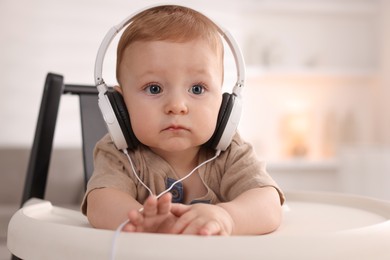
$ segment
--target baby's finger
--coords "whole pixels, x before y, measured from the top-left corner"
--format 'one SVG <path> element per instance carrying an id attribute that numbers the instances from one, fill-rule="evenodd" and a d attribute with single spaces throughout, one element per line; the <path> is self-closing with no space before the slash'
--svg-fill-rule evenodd
<path id="1" fill-rule="evenodd" d="M 142 226 L 143 221 L 144 221 L 143 217 L 138 211 L 134 210 L 133 210 L 128 213 L 128 217 L 127 224 L 123 227 L 123 231 L 130 232 L 137 232 Z"/>
<path id="2" fill-rule="evenodd" d="M 137 231 L 137 227 L 131 224 L 128 224 L 124 226 L 123 229 L 124 232 L 135 232 Z"/>
<path id="3" fill-rule="evenodd" d="M 129 223 L 131 223 L 133 225 L 138 226 L 142 224 L 144 219 L 142 215 L 142 214 L 138 213 L 140 212 L 136 210 L 131 210 L 128 214 Z"/>
<path id="4" fill-rule="evenodd" d="M 172 203 L 171 202 L 172 197 L 171 193 L 166 193 L 168 194 L 164 194 L 158 201 L 158 206 L 157 204 L 158 210 L 158 214 L 166 214 L 170 212 Z"/>
<path id="5" fill-rule="evenodd" d="M 145 201 L 144 206 L 143 212 L 142 212 L 145 217 L 151 217 L 157 215 L 157 200 L 155 196 L 151 196 Z"/>
<path id="6" fill-rule="evenodd" d="M 187 212 L 187 214 L 184 214 L 180 215 L 178 219 L 174 225 L 171 230 L 171 233 L 176 234 L 183 234 L 181 233 L 189 234 L 193 234 L 195 233 L 191 233 L 189 230 L 192 230 L 194 227 L 195 226 L 194 221 L 197 221 L 196 216 L 197 215 L 190 213 L 192 212 Z M 187 233 L 186 230 L 187 230 L 189 231 Z"/>
<path id="7" fill-rule="evenodd" d="M 191 207 L 187 205 L 177 203 L 173 203 L 171 207 L 171 213 L 177 217 L 180 217 L 186 213 L 191 209 Z"/>
<path id="8" fill-rule="evenodd" d="M 199 229 L 198 234 L 201 235 L 205 236 L 216 235 L 227 235 L 226 232 L 223 231 L 220 225 L 217 221 L 216 221 L 213 220 L 206 223 Z"/>

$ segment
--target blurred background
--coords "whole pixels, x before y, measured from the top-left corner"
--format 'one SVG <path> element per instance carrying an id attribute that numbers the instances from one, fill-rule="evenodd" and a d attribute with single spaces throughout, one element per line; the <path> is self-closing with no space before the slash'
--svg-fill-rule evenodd
<path id="1" fill-rule="evenodd" d="M 259 158 L 268 162 L 268 170 L 284 190 L 311 190 L 350 193 L 390 200 L 390 15 L 390 1 L 384 0 L 205 0 L 171 1 L 200 10 L 230 31 L 236 38 L 242 49 L 247 65 L 247 83 L 244 90 L 244 109 L 239 130 L 244 137 L 253 144 Z M 19 207 L 30 150 L 32 144 L 46 73 L 52 72 L 64 75 L 66 84 L 78 83 L 93 85 L 93 71 L 96 52 L 106 32 L 136 10 L 159 1 L 99 0 L 34 0 L 0 0 L 0 47 L 1 88 L 0 107 L 0 217 L 1 233 L 5 234 L 8 217 Z M 47 198 L 57 204 L 77 205 L 83 194 L 83 183 L 78 99 L 65 95 L 61 102 L 47 192 Z M 107 82 L 115 85 L 115 41 L 107 54 L 103 74 Z M 225 88 L 230 91 L 235 79 L 235 64 L 227 52 Z M 4 235 L 0 242 L 5 242 Z"/>

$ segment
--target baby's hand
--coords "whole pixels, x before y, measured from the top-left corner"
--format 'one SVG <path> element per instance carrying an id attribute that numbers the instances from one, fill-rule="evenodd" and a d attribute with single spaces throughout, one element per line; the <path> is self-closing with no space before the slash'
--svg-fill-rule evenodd
<path id="1" fill-rule="evenodd" d="M 223 208 L 217 205 L 203 204 L 198 204 L 190 205 L 176 204 L 172 204 L 171 212 L 177 217 L 179 218 L 173 226 L 170 233 L 179 234 L 184 234 L 209 235 L 230 235 L 233 229 L 234 223 L 231 217 L 227 211 Z"/>
<path id="2" fill-rule="evenodd" d="M 172 204 L 171 201 L 171 194 L 167 193 L 157 200 L 156 196 L 151 196 L 145 201 L 143 211 L 139 211 L 135 210 L 130 211 L 128 215 L 129 220 L 129 224 L 126 225 L 123 230 L 130 232 L 139 232 L 162 233 L 168 233 L 173 225 L 176 221 L 177 217 L 170 212 Z"/>

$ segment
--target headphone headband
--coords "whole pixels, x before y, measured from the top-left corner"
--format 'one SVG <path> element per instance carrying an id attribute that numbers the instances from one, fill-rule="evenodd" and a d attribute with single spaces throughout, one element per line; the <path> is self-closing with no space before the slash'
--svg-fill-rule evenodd
<path id="1" fill-rule="evenodd" d="M 107 87 L 102 76 L 103 64 L 104 58 L 108 48 L 110 44 L 117 34 L 125 27 L 130 23 L 135 16 L 145 11 L 163 5 L 156 5 L 147 7 L 135 12 L 126 18 L 120 23 L 110 29 L 104 38 L 100 46 L 96 57 L 94 74 L 95 78 L 95 84 L 99 92 L 107 92 Z M 244 60 L 240 49 L 236 41 L 232 35 L 214 22 L 216 26 L 218 31 L 225 40 L 229 46 L 234 57 L 235 62 L 237 71 L 237 80 L 235 85 L 233 89 L 233 94 L 240 96 L 241 87 L 243 87 L 245 82 L 245 71 Z"/>

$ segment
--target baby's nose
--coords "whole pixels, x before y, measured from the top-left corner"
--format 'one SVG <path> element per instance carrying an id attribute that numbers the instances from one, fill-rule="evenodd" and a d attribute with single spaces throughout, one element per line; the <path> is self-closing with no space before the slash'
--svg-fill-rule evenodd
<path id="1" fill-rule="evenodd" d="M 188 107 L 186 103 L 185 99 L 182 98 L 178 96 L 173 96 L 169 98 L 165 107 L 165 112 L 169 114 L 186 114 L 188 111 Z"/>

